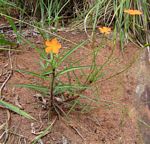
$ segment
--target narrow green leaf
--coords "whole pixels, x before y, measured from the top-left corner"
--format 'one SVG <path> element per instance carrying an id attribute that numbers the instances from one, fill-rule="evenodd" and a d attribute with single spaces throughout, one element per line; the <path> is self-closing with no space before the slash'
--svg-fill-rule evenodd
<path id="1" fill-rule="evenodd" d="M 55 88 L 54 93 L 57 94 L 62 93 L 66 91 L 72 91 L 79 90 L 83 90 L 89 88 L 88 86 L 80 85 L 71 85 L 67 84 L 69 85 L 65 84 L 61 84 L 63 85 L 57 85 Z"/>
<path id="2" fill-rule="evenodd" d="M 14 71 L 19 72 L 32 75 L 33 76 L 44 79 L 50 79 L 48 78 L 45 76 L 42 75 L 44 74 L 37 74 L 37 73 L 24 70 L 20 69 L 18 69 Z"/>
<path id="3" fill-rule="evenodd" d="M 58 119 L 55 118 L 51 124 L 43 131 L 37 136 L 36 136 L 32 142 L 30 143 L 35 144 L 40 140 L 40 139 L 49 133 L 52 127 L 56 121 Z"/>
<path id="4" fill-rule="evenodd" d="M 9 103 L 5 102 L 1 100 L 0 101 L 0 105 L 18 114 L 26 118 L 36 120 L 35 118 L 34 118 L 30 115 L 24 111 L 17 107 Z"/>
<path id="5" fill-rule="evenodd" d="M 14 32 L 17 33 L 17 29 L 15 24 L 13 20 L 11 18 L 7 17 L 6 17 Z"/>
<path id="6" fill-rule="evenodd" d="M 90 68 L 90 66 L 77 66 L 79 67 L 75 67 L 67 68 L 63 70 L 56 74 L 56 77 L 64 74 L 68 72 L 75 71 L 73 70 L 78 70 L 88 68 Z"/>
<path id="7" fill-rule="evenodd" d="M 70 55 L 79 48 L 84 45 L 87 41 L 88 40 L 84 41 L 76 46 L 72 49 L 67 52 L 66 53 L 59 61 L 58 66 L 60 66 L 63 61 Z"/>
<path id="8" fill-rule="evenodd" d="M 17 40 L 20 44 L 21 41 L 21 38 L 23 38 L 17 30 L 16 24 L 15 23 L 13 19 L 9 17 L 6 17 L 6 18 L 8 21 L 13 30 L 13 31 L 16 35 L 17 36 Z"/>
<path id="9" fill-rule="evenodd" d="M 18 51 L 18 52 L 22 50 L 19 50 L 13 49 L 2 47 L 0 47 L 0 50 L 11 51 Z"/>
<path id="10" fill-rule="evenodd" d="M 30 84 L 18 84 L 17 86 L 19 87 L 23 87 L 33 89 L 33 90 L 41 92 L 47 94 L 49 90 L 48 88 L 43 86 Z"/>
<path id="11" fill-rule="evenodd" d="M 150 45 L 150 43 L 148 43 L 143 46 L 145 47 L 149 47 Z"/>
<path id="12" fill-rule="evenodd" d="M 10 42 L 11 41 L 4 39 L 6 38 L 1 38 L 0 36 L 0 45 L 4 46 L 5 45 L 12 45 L 10 46 L 16 45 L 16 43 Z"/>
<path id="13" fill-rule="evenodd" d="M 45 70 L 45 71 L 40 74 L 43 76 L 43 77 L 47 75 L 52 74 L 52 70 Z"/>
<path id="14" fill-rule="evenodd" d="M 63 88 L 67 89 L 70 88 L 68 89 L 73 88 L 79 89 L 88 88 L 88 86 L 76 85 L 71 85 L 67 84 L 69 85 L 66 84 L 64 85 L 60 85 L 56 86 L 56 89 L 65 89 Z"/>

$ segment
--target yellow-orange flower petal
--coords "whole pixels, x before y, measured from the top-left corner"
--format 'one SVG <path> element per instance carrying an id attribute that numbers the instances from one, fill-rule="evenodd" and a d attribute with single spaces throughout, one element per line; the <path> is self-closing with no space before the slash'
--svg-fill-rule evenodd
<path id="1" fill-rule="evenodd" d="M 45 49 L 46 53 L 48 53 L 52 52 L 52 47 L 46 47 Z"/>
<path id="2" fill-rule="evenodd" d="M 106 34 L 110 34 L 111 30 L 111 28 L 109 27 L 100 27 L 99 30 L 100 32 Z"/>
<path id="3" fill-rule="evenodd" d="M 130 15 L 141 15 L 143 13 L 141 11 L 137 10 L 128 9 L 123 11 L 125 12 L 123 13 L 126 13 Z"/>
<path id="4" fill-rule="evenodd" d="M 61 45 L 56 38 L 54 38 L 50 40 L 46 40 L 45 43 L 46 47 L 47 46 L 45 49 L 46 53 L 48 53 L 52 52 L 56 54 L 58 54 L 59 50 L 61 47 Z"/>
<path id="5" fill-rule="evenodd" d="M 59 52 L 59 49 L 58 48 L 54 48 L 52 52 L 56 54 L 60 53 Z"/>

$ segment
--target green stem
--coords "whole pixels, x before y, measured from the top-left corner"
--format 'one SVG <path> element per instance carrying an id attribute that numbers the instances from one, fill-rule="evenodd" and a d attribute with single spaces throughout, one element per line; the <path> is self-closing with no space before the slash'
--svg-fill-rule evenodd
<path id="1" fill-rule="evenodd" d="M 87 77 L 85 82 L 84 83 L 85 85 L 91 83 L 89 81 L 92 74 L 94 70 L 95 62 L 95 51 L 94 53 L 93 60 L 90 68 L 90 72 Z M 94 52 L 96 38 L 95 36 L 95 32 L 94 34 L 93 32 L 92 41 L 91 47 Z"/>
<path id="2" fill-rule="evenodd" d="M 50 93 L 51 98 L 50 99 L 50 105 L 52 108 L 54 101 L 54 96 L 53 92 L 54 88 L 55 74 L 55 69 L 53 69 L 52 74 L 51 88 Z"/>
<path id="3" fill-rule="evenodd" d="M 54 106 L 54 92 L 53 94 L 54 89 L 55 77 L 55 68 L 53 68 L 52 74 L 52 78 L 50 88 L 50 92 L 49 105 L 49 112 L 48 116 L 49 114 L 48 118 L 50 119 L 53 106 Z"/>

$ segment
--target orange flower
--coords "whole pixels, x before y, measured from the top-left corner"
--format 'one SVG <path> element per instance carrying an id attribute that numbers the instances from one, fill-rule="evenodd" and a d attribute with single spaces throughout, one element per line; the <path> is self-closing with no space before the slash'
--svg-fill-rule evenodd
<path id="1" fill-rule="evenodd" d="M 46 53 L 48 53 L 52 52 L 56 54 L 58 54 L 59 50 L 61 47 L 61 45 L 56 38 L 54 38 L 50 40 L 46 40 L 45 43 L 46 47 L 47 46 L 45 49 Z"/>
<path id="2" fill-rule="evenodd" d="M 110 34 L 111 30 L 111 28 L 107 27 L 100 27 L 99 30 L 100 32 L 106 34 Z"/>
<path id="3" fill-rule="evenodd" d="M 143 13 L 141 11 L 137 10 L 127 9 L 129 10 L 124 10 L 124 14 L 125 13 L 132 15 L 141 15 Z"/>

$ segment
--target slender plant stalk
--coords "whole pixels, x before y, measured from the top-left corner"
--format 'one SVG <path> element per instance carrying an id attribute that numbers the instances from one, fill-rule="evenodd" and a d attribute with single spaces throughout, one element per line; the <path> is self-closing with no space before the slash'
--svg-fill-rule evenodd
<path id="1" fill-rule="evenodd" d="M 54 103 L 54 96 L 53 92 L 55 79 L 55 67 L 52 72 L 52 79 L 51 83 L 50 96 L 50 107 L 52 107 Z"/>
<path id="2" fill-rule="evenodd" d="M 93 73 L 95 69 L 94 69 L 96 61 L 95 63 L 95 55 L 94 53 L 92 64 L 91 66 L 89 76 L 88 74 L 87 78 L 85 82 L 85 86 L 86 85 L 90 84 L 90 80 L 89 82 L 91 76 Z M 94 32 L 93 34 L 91 47 L 93 51 L 94 51 L 96 39 L 95 34 Z"/>
<path id="3" fill-rule="evenodd" d="M 50 119 L 53 106 L 54 106 L 54 92 L 53 94 L 55 80 L 55 68 L 53 68 L 52 73 L 52 77 L 51 75 L 52 78 L 51 83 L 50 87 L 51 85 L 50 89 L 50 93 L 49 104 L 49 114 L 48 112 L 49 117 L 48 115 L 49 119 Z"/>

